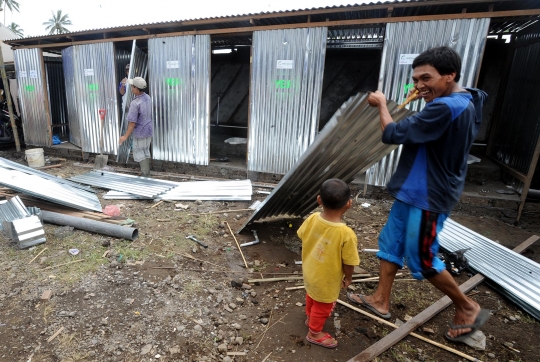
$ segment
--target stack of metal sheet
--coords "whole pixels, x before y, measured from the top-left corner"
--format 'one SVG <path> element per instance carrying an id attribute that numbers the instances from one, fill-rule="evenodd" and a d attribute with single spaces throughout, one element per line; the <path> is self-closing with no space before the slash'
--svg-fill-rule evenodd
<path id="1" fill-rule="evenodd" d="M 174 200 L 203 200 L 226 201 L 250 201 L 252 194 L 252 185 L 250 180 L 236 180 L 234 181 L 204 181 L 176 183 L 177 186 L 155 197 L 155 199 Z M 118 191 L 110 191 L 104 195 L 104 199 L 152 199 L 152 197 L 146 197 Z"/>
<path id="2" fill-rule="evenodd" d="M 2 185 L 23 193 L 55 203 L 82 210 L 86 210 L 102 212 L 102 208 L 98 198 L 95 194 L 81 189 L 73 187 L 63 182 L 56 181 L 58 180 L 66 181 L 59 178 L 47 179 L 37 175 L 0 167 L 0 185 Z"/>
<path id="3" fill-rule="evenodd" d="M 20 249 L 31 247 L 31 246 L 43 243 L 46 241 L 45 234 L 42 223 L 38 216 L 31 215 L 17 195 L 10 200 L 0 203 L 0 229 L 6 237 L 15 241 Z M 34 209 L 33 212 L 38 211 Z"/>
<path id="4" fill-rule="evenodd" d="M 110 172 L 94 170 L 86 174 L 71 177 L 70 180 L 106 189 L 124 192 L 131 194 L 150 198 L 154 198 L 178 185 L 178 183 L 150 178 L 134 176 Z"/>
<path id="5" fill-rule="evenodd" d="M 314 142 L 284 177 L 278 185 L 259 207 L 243 227 L 252 222 L 263 218 L 282 215 L 303 216 L 317 207 L 316 199 L 321 183 L 330 178 L 338 178 L 348 183 L 352 182 L 356 174 L 363 172 L 394 149 L 396 145 L 386 145 L 381 142 L 381 132 L 378 109 L 368 105 L 366 94 L 360 93 L 349 100 L 336 112 L 320 133 Z M 406 109 L 398 109 L 398 105 L 392 101 L 388 101 L 388 108 L 396 122 L 413 113 Z"/>
<path id="6" fill-rule="evenodd" d="M 0 168 L 15 170 L 31 175 L 35 175 L 45 179 L 53 181 L 57 183 L 73 187 L 74 188 L 81 189 L 89 192 L 96 193 L 92 188 L 75 183 L 41 171 L 29 167 L 0 157 Z"/>
<path id="7" fill-rule="evenodd" d="M 447 219 L 442 230 L 438 236 L 442 248 L 450 252 L 470 248 L 465 254 L 471 268 L 481 273 L 495 284 L 495 288 L 505 295 L 537 319 L 540 320 L 540 264 L 533 261 L 459 224 L 451 219 Z"/>

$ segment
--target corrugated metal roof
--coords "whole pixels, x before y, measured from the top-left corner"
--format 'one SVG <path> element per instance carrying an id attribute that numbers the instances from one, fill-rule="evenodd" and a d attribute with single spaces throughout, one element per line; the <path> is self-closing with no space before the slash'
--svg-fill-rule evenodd
<path id="1" fill-rule="evenodd" d="M 330 178 L 338 178 L 348 183 L 352 182 L 356 174 L 363 172 L 397 146 L 382 144 L 378 108 L 368 106 L 366 94 L 361 93 L 348 100 L 334 115 L 325 126 L 313 143 L 284 177 L 278 185 L 258 208 L 242 228 L 254 221 L 272 216 L 286 215 L 295 216 L 304 216 L 318 206 L 316 199 L 321 183 Z M 388 108 L 394 120 L 398 121 L 414 113 L 404 108 L 399 110 L 396 102 L 388 101 Z"/>
<path id="2" fill-rule="evenodd" d="M 470 248 L 465 254 L 471 267 L 494 282 L 515 302 L 540 321 L 540 264 L 533 261 L 461 225 L 451 219 L 447 219 L 442 230 L 438 236 L 441 247 L 450 252 Z"/>
<path id="3" fill-rule="evenodd" d="M 146 36 L 154 29 L 158 33 L 231 28 L 300 23 L 304 23 L 308 14 L 311 22 L 377 18 L 386 18 L 388 14 L 388 8 L 393 8 L 391 16 L 395 17 L 461 13 L 463 8 L 466 8 L 468 13 L 479 12 L 487 12 L 490 4 L 494 4 L 494 10 L 498 11 L 532 9 L 538 9 L 540 5 L 537 0 L 504 1 L 494 1 L 480 0 L 474 1 L 414 0 L 398 0 L 394 1 L 372 2 L 361 4 L 353 4 L 267 12 L 189 19 L 161 22 L 137 24 L 133 25 L 91 29 L 63 34 L 38 36 L 6 40 L 7 44 L 12 43 L 30 45 L 33 40 L 42 40 L 42 44 L 48 42 L 57 43 L 60 38 L 65 42 L 71 42 L 73 37 L 77 37 L 77 40 L 91 40 L 93 34 L 95 39 L 103 39 L 103 33 L 114 33 L 114 37 Z M 254 25 L 249 21 L 254 19 Z"/>

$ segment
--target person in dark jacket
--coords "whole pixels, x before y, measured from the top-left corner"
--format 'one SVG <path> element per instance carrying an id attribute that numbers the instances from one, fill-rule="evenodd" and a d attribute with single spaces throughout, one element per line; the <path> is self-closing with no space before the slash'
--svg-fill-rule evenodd
<path id="1" fill-rule="evenodd" d="M 461 58 L 455 51 L 447 47 L 436 47 L 422 53 L 412 62 L 414 88 L 411 92 L 418 91 L 417 99 L 425 99 L 426 105 L 423 110 L 397 123 L 393 122 L 387 107 L 385 95 L 379 91 L 369 94 L 368 102 L 371 106 L 378 107 L 382 132 L 382 141 L 387 144 L 402 144 L 403 148 L 397 169 L 387 186 L 388 191 L 395 199 L 388 220 L 379 237 L 380 280 L 375 293 L 370 296 L 349 293 L 349 299 L 383 318 L 389 319 L 390 295 L 396 271 L 403 267 L 405 257 L 414 278 L 426 279 L 445 294 L 453 301 L 456 311 L 449 330 L 445 335 L 450 341 L 461 342 L 471 335 L 485 323 L 490 314 L 488 310 L 483 309 L 461 291 L 442 261 L 437 257 L 439 245 L 437 236 L 450 212 L 457 202 L 463 190 L 467 169 L 468 153 L 480 127 L 482 117 L 481 108 L 488 94 L 478 89 L 464 89 L 458 85 L 461 68 Z"/>

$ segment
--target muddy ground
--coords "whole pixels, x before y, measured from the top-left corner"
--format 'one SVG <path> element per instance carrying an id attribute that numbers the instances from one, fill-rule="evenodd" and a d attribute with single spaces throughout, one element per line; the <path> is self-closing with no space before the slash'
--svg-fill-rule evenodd
<path id="1" fill-rule="evenodd" d="M 295 233 L 303 220 L 281 218 L 255 224 L 249 227 L 257 230 L 261 243 L 242 248 L 248 266 L 247 270 L 227 225 L 235 232 L 251 214 L 245 211 L 201 215 L 210 212 L 247 208 L 252 202 L 175 202 L 190 206 L 187 210 L 175 211 L 175 203 L 162 203 L 156 206 L 152 201 L 102 200 L 102 205 L 119 205 L 123 216 L 134 220 L 141 236 L 135 242 L 128 242 L 82 231 L 46 224 L 47 242 L 30 250 L 19 250 L 0 238 L 0 361 L 267 361 L 347 361 L 393 330 L 339 304 L 324 328 L 338 339 L 339 345 L 334 351 L 311 345 L 304 340 L 307 331 L 303 306 L 305 295 L 302 290 L 285 291 L 298 282 L 248 282 L 252 279 L 295 276 L 301 273 L 299 240 Z M 493 311 L 492 317 L 482 330 L 488 338 L 486 351 L 477 351 L 464 345 L 448 343 L 443 337 L 453 313 L 452 306 L 434 317 L 417 333 L 484 361 L 540 361 L 537 349 L 540 323 L 486 284 L 482 284 L 472 292 L 472 298 Z M 492 219 L 456 214 L 452 217 L 467 227 L 512 249 L 533 234 L 540 235 L 540 204 L 527 203 L 520 228 Z M 377 235 L 385 223 L 392 201 L 368 198 L 358 200 L 344 220 L 357 232 L 360 248 L 377 248 Z M 394 283 L 391 307 L 392 321 L 416 315 L 443 296 L 427 282 L 403 281 Z M 379 357 L 378 361 L 464 361 L 460 357 L 409 336 Z M 76 167 L 68 160 L 62 168 L 50 169 L 49 173 L 65 177 L 88 172 L 88 168 Z M 379 264 L 373 254 L 362 253 L 360 267 L 376 277 Z M 540 241 L 523 254 L 540 262 Z M 355 284 L 359 293 L 371 293 L 376 286 L 374 282 Z M 237 236 L 239 244 L 254 240 L 252 233 L 248 229 Z M 206 249 L 188 239 L 186 235 L 195 235 L 210 247 Z M 0 151 L 0 156 L 23 162 L 17 155 Z M 44 290 L 52 290 L 52 299 L 42 302 L 41 297 Z M 233 287 L 230 281 L 244 282 L 247 289 Z M 459 285 L 469 278 L 466 272 L 456 278 Z M 73 247 L 81 252 L 74 257 L 67 252 Z M 48 248 L 35 261 L 29 263 L 43 248 Z M 57 265 L 77 260 L 81 262 L 58 267 Z M 405 269 L 400 279 L 410 279 Z M 512 350 L 504 346 L 505 341 L 512 343 Z M 362 201 L 372 204 L 366 208 L 361 206 Z M 262 200 L 264 196 L 255 194 L 253 198 Z M 246 355 L 227 356 L 231 352 Z M 107 191 L 99 190 L 100 198 Z M 347 300 L 344 291 L 340 299 Z"/>

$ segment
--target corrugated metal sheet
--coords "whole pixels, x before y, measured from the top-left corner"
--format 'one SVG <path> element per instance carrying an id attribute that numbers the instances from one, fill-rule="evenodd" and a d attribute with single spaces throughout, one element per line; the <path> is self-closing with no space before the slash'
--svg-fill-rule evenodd
<path id="1" fill-rule="evenodd" d="M 339 178 L 348 183 L 352 181 L 357 173 L 364 171 L 395 147 L 394 145 L 386 145 L 381 142 L 381 134 L 378 109 L 367 105 L 367 95 L 360 93 L 345 103 L 328 122 L 313 143 L 283 178 L 279 184 L 257 209 L 243 227 L 256 220 L 279 215 L 304 216 L 312 210 L 317 207 L 316 197 L 319 191 L 321 183 L 330 178 Z M 412 113 L 405 108 L 398 111 L 396 102 L 388 101 L 388 108 L 397 122 Z"/>
<path id="2" fill-rule="evenodd" d="M 5 231 L 4 232 L 16 243 L 20 250 L 26 248 L 43 243 L 46 241 L 44 229 L 40 219 L 36 216 L 31 216 L 22 218 L 11 221 L 3 221 Z"/>
<path id="3" fill-rule="evenodd" d="M 16 196 L 7 201 L 0 201 L 0 230 L 3 230 L 3 221 L 12 221 L 17 219 L 24 218 L 30 216 L 29 212 L 18 196 Z"/>
<path id="4" fill-rule="evenodd" d="M 49 110 L 51 118 L 51 122 L 52 134 L 55 134 L 64 136 L 68 134 L 67 119 L 67 109 L 65 93 L 66 93 L 64 78 L 63 73 L 63 68 L 61 58 L 46 57 L 44 62 L 46 71 L 47 87 L 49 99 Z"/>
<path id="5" fill-rule="evenodd" d="M 503 292 L 537 319 L 540 319 L 540 265 L 533 261 L 513 251 L 470 230 L 450 219 L 447 219 L 442 230 L 438 236 L 441 247 L 450 252 L 470 248 L 465 254 L 471 267 L 485 276 L 503 288 Z"/>
<path id="6" fill-rule="evenodd" d="M 502 100 L 503 104 L 492 143 L 492 154 L 496 159 L 522 174 L 528 175 L 536 145 L 540 136 L 540 68 L 539 64 L 540 56 L 540 42 L 526 46 L 516 48 L 505 94 Z M 529 34 L 528 38 L 535 38 Z"/>
<path id="7" fill-rule="evenodd" d="M 159 160 L 205 165 L 209 164 L 209 136 L 210 118 L 209 114 L 210 94 L 210 35 L 198 35 L 196 36 L 168 37 L 156 39 L 149 39 L 149 59 L 150 87 L 152 91 L 154 126 L 153 149 L 153 158 Z"/>
<path id="8" fill-rule="evenodd" d="M 40 177 L 54 182 L 60 184 L 64 184 L 71 187 L 76 188 L 93 193 L 95 193 L 95 191 L 89 187 L 80 185 L 76 183 L 70 181 L 47 173 L 15 162 L 9 160 L 4 158 L 0 157 L 0 167 L 6 169 L 10 169 L 20 171 L 30 175 L 35 175 Z"/>
<path id="9" fill-rule="evenodd" d="M 103 171 L 92 171 L 83 175 L 77 175 L 70 178 L 71 181 L 78 182 L 102 188 L 125 192 L 129 193 L 153 198 L 162 193 L 174 188 L 177 184 L 173 182 L 148 178 Z"/>
<path id="10" fill-rule="evenodd" d="M 80 146 L 83 152 L 100 153 L 100 121 L 98 109 L 107 109 L 104 126 L 103 153 L 116 155 L 119 137 L 118 128 L 117 86 L 114 56 L 114 48 L 112 42 L 72 46 L 73 58 L 74 93 L 73 98 L 68 96 L 68 107 L 76 106 L 80 132 Z"/>
<path id="11" fill-rule="evenodd" d="M 173 200 L 203 200 L 226 201 L 247 201 L 251 200 L 252 192 L 251 180 L 236 180 L 234 181 L 211 181 L 187 182 L 177 183 L 176 187 L 157 196 L 156 199 Z M 150 199 L 144 197 L 123 192 L 115 191 L 110 191 L 104 195 L 104 199 Z"/>
<path id="12" fill-rule="evenodd" d="M 136 45 L 136 40 L 133 41 L 131 56 L 129 57 L 130 71 L 128 79 L 132 79 L 136 77 L 141 77 L 147 80 L 147 73 L 148 59 L 147 55 L 140 50 Z M 126 89 L 126 93 L 124 94 L 125 104 L 122 104 L 121 115 L 120 133 L 122 136 L 126 132 L 128 125 L 127 118 L 126 120 L 130 104 L 134 96 L 131 90 L 131 87 L 127 86 Z M 119 146 L 117 158 L 117 162 L 122 162 L 127 163 L 130 151 L 132 138 L 130 136 L 123 144 Z M 125 75 L 125 64 L 123 69 Z"/>
<path id="13" fill-rule="evenodd" d="M 69 127 L 69 141 L 75 145 L 81 148 L 81 126 L 79 121 L 79 117 L 77 103 L 77 98 L 75 84 L 75 74 L 73 52 L 74 47 L 69 47 L 62 50 L 62 62 L 64 73 L 64 77 L 66 93 L 66 102 Z"/>
<path id="14" fill-rule="evenodd" d="M 22 117 L 25 143 L 28 145 L 43 146 L 50 147 L 52 144 L 52 138 L 50 124 L 50 120 L 48 116 L 47 97 L 46 88 L 44 84 L 44 66 L 41 49 L 18 49 L 14 51 L 14 58 L 16 69 L 16 76 L 19 88 L 19 105 Z"/>
<path id="15" fill-rule="evenodd" d="M 290 29 L 254 32 L 253 41 L 252 73 L 250 88 L 250 119 L 248 141 L 248 171 L 285 174 L 314 140 L 318 129 L 326 47 L 327 27 L 320 28 Z"/>
<path id="16" fill-rule="evenodd" d="M 36 175 L 32 175 L 15 170 L 1 169 L 0 176 L 0 184 L 20 192 L 45 200 L 55 203 L 75 208 L 81 210 L 88 210 L 102 212 L 102 208 L 98 198 L 95 194 L 47 179 L 42 178 Z"/>
<path id="17" fill-rule="evenodd" d="M 468 87 L 472 87 L 476 84 L 486 40 L 490 19 L 484 19 L 468 19 L 394 23 L 387 24 L 385 41 L 383 51 L 379 83 L 379 89 L 385 94 L 387 98 L 400 103 L 406 98 L 406 86 L 412 83 L 412 68 L 410 64 L 400 64 L 400 54 L 418 54 L 432 47 L 445 45 L 454 49 L 462 57 L 462 70 L 459 84 Z M 386 158 L 382 159 L 380 163 L 375 165 L 366 172 L 366 183 L 371 185 L 385 186 L 396 169 L 399 158 L 398 149 Z M 425 106 L 424 100 L 413 102 L 407 107 L 418 112 Z"/>

